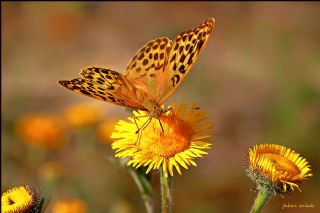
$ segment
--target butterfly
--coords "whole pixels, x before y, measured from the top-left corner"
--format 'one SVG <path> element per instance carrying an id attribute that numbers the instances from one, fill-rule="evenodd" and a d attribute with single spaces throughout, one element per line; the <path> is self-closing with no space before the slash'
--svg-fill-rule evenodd
<path id="1" fill-rule="evenodd" d="M 151 118 L 157 118 L 160 122 L 160 116 L 164 111 L 161 106 L 172 94 L 179 86 L 195 62 L 206 45 L 212 33 L 215 23 L 214 18 L 209 18 L 195 28 L 179 33 L 174 40 L 163 37 L 152 40 L 141 47 L 130 61 L 124 74 L 118 72 L 107 68 L 93 67 L 88 67 L 80 71 L 81 78 L 70 80 L 61 80 L 57 82 L 67 88 L 75 92 L 104 101 L 118 105 L 138 110 L 144 110 L 149 112 Z M 140 129 L 145 128 L 152 120 L 148 120 Z"/>

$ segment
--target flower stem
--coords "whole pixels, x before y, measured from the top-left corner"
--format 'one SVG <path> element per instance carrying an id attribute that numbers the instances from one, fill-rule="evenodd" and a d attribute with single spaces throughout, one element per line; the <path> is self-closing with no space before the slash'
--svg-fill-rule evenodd
<path id="1" fill-rule="evenodd" d="M 258 191 L 258 194 L 254 203 L 250 212 L 251 213 L 259 213 L 263 207 L 268 201 L 272 196 L 274 194 L 269 190 L 264 188 L 260 188 Z"/>
<path id="2" fill-rule="evenodd" d="M 146 210 L 147 213 L 153 213 L 154 211 L 153 192 L 150 182 L 147 179 L 143 174 L 138 172 L 138 171 L 133 169 L 129 169 L 129 171 L 136 184 L 137 185 L 144 203 Z"/>
<path id="3" fill-rule="evenodd" d="M 160 175 L 161 193 L 162 212 L 163 213 L 171 213 L 172 211 L 172 177 L 169 175 L 166 176 L 165 173 L 161 167 L 160 169 Z"/>

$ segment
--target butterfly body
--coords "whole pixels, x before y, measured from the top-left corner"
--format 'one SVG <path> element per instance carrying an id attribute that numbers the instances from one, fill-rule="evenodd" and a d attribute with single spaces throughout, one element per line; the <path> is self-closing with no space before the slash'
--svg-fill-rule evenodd
<path id="1" fill-rule="evenodd" d="M 179 33 L 173 41 L 165 37 L 152 40 L 141 47 L 129 63 L 124 74 L 109 69 L 96 67 L 87 67 L 80 72 L 81 78 L 70 80 L 60 80 L 59 83 L 63 86 L 75 92 L 104 101 L 129 108 L 149 111 L 150 117 L 159 119 L 164 112 L 161 107 L 165 102 L 179 86 L 199 56 L 206 44 L 212 32 L 215 21 L 213 18 L 209 18 L 195 28 Z"/>
<path id="2" fill-rule="evenodd" d="M 148 99 L 147 99 L 143 101 L 143 106 L 145 107 L 146 111 L 148 111 L 151 117 L 153 117 L 159 119 L 161 115 L 163 112 L 162 108 L 155 102 Z"/>

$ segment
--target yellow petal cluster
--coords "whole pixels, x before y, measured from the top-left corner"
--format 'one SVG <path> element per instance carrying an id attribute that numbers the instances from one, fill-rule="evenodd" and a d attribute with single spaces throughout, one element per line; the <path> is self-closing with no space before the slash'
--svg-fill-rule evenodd
<path id="1" fill-rule="evenodd" d="M 310 166 L 306 160 L 293 150 L 289 148 L 282 146 L 274 144 L 261 144 L 255 146 L 249 150 L 248 161 L 248 171 L 251 177 L 255 177 L 254 181 L 259 183 L 266 182 L 270 181 L 275 188 L 275 192 L 280 193 L 290 192 L 294 190 L 294 186 L 295 187 L 300 190 L 299 186 L 303 180 L 311 176 L 312 176 Z"/>
<path id="2" fill-rule="evenodd" d="M 181 167 L 188 169 L 191 165 L 196 166 L 195 158 L 202 157 L 208 152 L 204 151 L 211 148 L 211 144 L 207 142 L 211 133 L 212 125 L 208 123 L 206 113 L 193 104 L 188 108 L 183 104 L 178 105 L 173 104 L 166 113 L 162 114 L 160 120 L 153 118 L 150 123 L 141 133 L 141 140 L 137 143 L 138 134 L 136 133 L 137 129 L 145 124 L 149 118 L 149 114 L 144 111 L 134 111 L 134 117 L 129 117 L 127 121 L 119 120 L 111 137 L 117 140 L 112 143 L 112 147 L 115 151 L 115 156 L 121 158 L 130 157 L 128 164 L 136 168 L 143 166 L 147 167 L 147 173 L 154 169 L 159 169 L 161 165 L 165 174 L 173 176 L 174 169 L 181 175 Z"/>
<path id="3" fill-rule="evenodd" d="M 3 193 L 1 199 L 1 212 L 4 213 L 15 213 L 28 212 L 32 212 L 39 207 L 40 201 L 39 197 L 35 191 L 31 186 L 26 185 L 24 186 L 16 187 L 9 190 Z"/>

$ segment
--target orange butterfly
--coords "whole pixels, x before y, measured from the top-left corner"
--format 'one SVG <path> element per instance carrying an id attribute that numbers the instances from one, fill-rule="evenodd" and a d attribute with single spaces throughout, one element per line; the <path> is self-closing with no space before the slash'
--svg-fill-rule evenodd
<path id="1" fill-rule="evenodd" d="M 180 33 L 173 41 L 165 37 L 160 38 L 150 41 L 141 48 L 132 59 L 128 65 L 125 74 L 119 73 L 110 69 L 94 67 L 89 67 L 84 69 L 80 72 L 81 78 L 70 80 L 60 80 L 59 83 L 65 87 L 75 92 L 82 94 L 111 103 L 135 109 L 148 111 L 150 115 L 150 119 L 140 129 L 145 128 L 150 122 L 152 118 L 160 119 L 161 114 L 164 112 L 161 106 L 171 95 L 178 87 L 187 74 L 205 46 L 213 30 L 215 22 L 214 18 L 210 18 L 201 23 L 198 27 Z"/>

